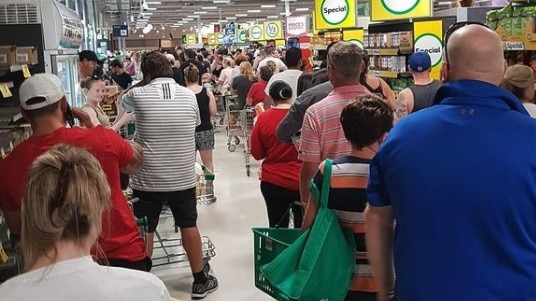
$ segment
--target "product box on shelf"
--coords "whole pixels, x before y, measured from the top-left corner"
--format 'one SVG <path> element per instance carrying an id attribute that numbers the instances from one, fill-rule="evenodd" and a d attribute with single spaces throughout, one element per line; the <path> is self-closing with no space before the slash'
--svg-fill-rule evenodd
<path id="1" fill-rule="evenodd" d="M 536 6 L 515 7 L 510 4 L 503 8 L 498 10 L 488 12 L 486 16 L 487 25 L 498 33 L 505 45 L 506 50 L 532 50 L 536 49 Z"/>
<path id="2" fill-rule="evenodd" d="M 38 63 L 38 57 L 36 49 L 32 46 L 28 47 L 23 47 L 18 46 L 16 47 L 15 64 L 18 65 L 34 65 Z"/>
<path id="3" fill-rule="evenodd" d="M 412 53 L 414 44 L 413 33 L 408 31 L 409 32 L 400 32 L 399 41 L 399 48 L 401 52 L 408 53 Z"/>
<path id="4" fill-rule="evenodd" d="M 15 47 L 13 46 L 0 46 L 0 67 L 9 67 L 14 64 L 15 60 Z"/>

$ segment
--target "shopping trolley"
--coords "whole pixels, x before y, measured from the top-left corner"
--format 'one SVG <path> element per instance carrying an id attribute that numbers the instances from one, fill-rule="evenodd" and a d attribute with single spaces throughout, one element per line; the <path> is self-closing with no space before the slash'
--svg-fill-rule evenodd
<path id="1" fill-rule="evenodd" d="M 196 163 L 197 182 L 196 189 L 197 204 L 210 204 L 216 201 L 216 198 L 214 194 L 214 186 L 213 182 L 215 178 L 215 176 L 213 172 L 209 170 L 206 166 Z"/>
<path id="2" fill-rule="evenodd" d="M 229 152 L 233 152 L 237 149 L 235 148 L 240 144 L 240 140 L 239 136 L 241 131 L 240 119 L 239 121 L 240 113 L 239 107 L 236 96 L 226 96 L 226 102 L 227 134 L 228 139 L 227 144 Z"/>
<path id="3" fill-rule="evenodd" d="M 251 155 L 250 150 L 249 140 L 253 128 L 255 115 L 255 111 L 253 107 L 248 107 L 240 111 L 240 123 L 243 141 L 245 147 L 244 152 L 244 156 L 246 169 L 246 173 L 249 178 L 250 172 L 251 167 L 250 156 Z"/>
<path id="4" fill-rule="evenodd" d="M 220 94 L 215 96 L 216 98 L 217 113 L 215 117 L 214 115 L 213 122 L 213 124 L 215 128 L 216 128 L 218 124 L 223 125 L 225 120 L 226 110 L 226 96 Z"/>

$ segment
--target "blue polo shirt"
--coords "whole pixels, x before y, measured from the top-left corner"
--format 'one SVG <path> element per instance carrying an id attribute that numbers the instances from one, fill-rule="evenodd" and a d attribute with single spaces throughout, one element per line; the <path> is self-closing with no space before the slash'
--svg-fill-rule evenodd
<path id="1" fill-rule="evenodd" d="M 477 81 L 464 80 L 445 84 L 438 92 L 439 104 L 406 117 L 395 126 L 371 163 L 368 199 L 371 206 L 392 206 L 396 222 L 394 242 L 394 260 L 397 278 L 395 291 L 396 301 L 480 301 L 484 300 L 515 301 L 536 300 L 536 120 L 530 118 L 520 102 L 511 94 L 494 85 Z"/>

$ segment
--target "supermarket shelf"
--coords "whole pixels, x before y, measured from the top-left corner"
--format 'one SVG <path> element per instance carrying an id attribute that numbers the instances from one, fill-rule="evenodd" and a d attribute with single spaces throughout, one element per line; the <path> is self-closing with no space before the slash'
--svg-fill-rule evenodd
<path id="1" fill-rule="evenodd" d="M 406 72 L 404 73 L 400 73 L 392 71 L 378 70 L 371 70 L 371 74 L 374 76 L 384 78 L 400 78 L 411 77 L 411 74 Z"/>
<path id="2" fill-rule="evenodd" d="M 397 56 L 399 53 L 399 49 L 397 48 L 392 48 L 388 49 L 366 49 L 368 55 L 381 56 Z"/>

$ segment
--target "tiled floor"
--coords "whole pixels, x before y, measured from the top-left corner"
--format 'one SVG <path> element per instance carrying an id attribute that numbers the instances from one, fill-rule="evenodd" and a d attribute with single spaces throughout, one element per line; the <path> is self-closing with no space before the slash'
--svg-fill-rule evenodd
<path id="1" fill-rule="evenodd" d="M 266 301 L 272 299 L 254 287 L 253 264 L 253 246 L 252 227 L 263 227 L 267 225 L 266 209 L 259 187 L 257 172 L 259 164 L 252 159 L 251 178 L 246 176 L 243 147 L 239 147 L 234 153 L 228 152 L 226 134 L 222 127 L 216 135 L 215 163 L 216 171 L 215 190 L 218 198 L 217 202 L 209 205 L 199 205 L 199 227 L 202 234 L 208 236 L 214 243 L 217 255 L 210 261 L 214 275 L 219 279 L 220 287 L 218 291 L 210 295 L 205 300 L 240 301 L 245 300 Z M 174 264 L 154 268 L 152 272 L 162 279 L 173 297 L 183 300 L 190 300 L 190 288 L 193 280 L 188 266 Z M 160 224 L 159 231 L 165 237 L 177 237 L 172 228 L 172 219 L 166 219 Z"/>

